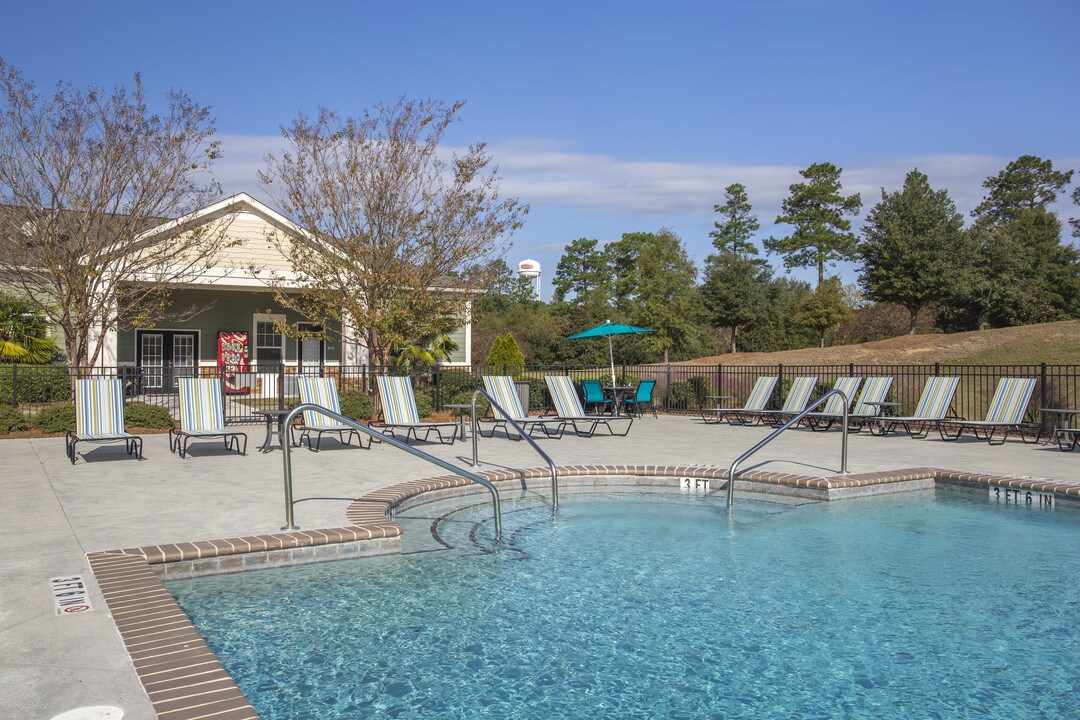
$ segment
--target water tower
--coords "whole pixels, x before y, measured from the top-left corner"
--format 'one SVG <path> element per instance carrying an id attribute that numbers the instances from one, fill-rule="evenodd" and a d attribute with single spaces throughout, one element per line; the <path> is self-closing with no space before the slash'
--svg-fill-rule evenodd
<path id="1" fill-rule="evenodd" d="M 541 266 L 538 261 L 531 259 L 525 259 L 518 263 L 518 273 L 519 277 L 528 279 L 532 288 L 534 300 L 541 301 Z"/>

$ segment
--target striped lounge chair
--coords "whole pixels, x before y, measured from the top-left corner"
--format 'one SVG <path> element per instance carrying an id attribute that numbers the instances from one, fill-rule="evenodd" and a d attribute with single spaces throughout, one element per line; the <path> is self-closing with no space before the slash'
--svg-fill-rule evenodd
<path id="1" fill-rule="evenodd" d="M 987 440 L 990 445 L 999 445 L 1004 443 L 1011 432 L 1017 432 L 1026 444 L 1028 440 L 1023 423 L 1036 382 L 1034 378 L 1001 378 L 998 384 L 984 420 L 943 420 L 938 426 L 942 440 L 956 440 L 968 429 L 976 438 Z M 1001 438 L 995 442 L 995 437 L 1000 430 Z"/>
<path id="2" fill-rule="evenodd" d="M 217 378 L 198 378 L 186 377 L 179 379 L 180 428 L 169 428 L 169 443 L 171 452 L 178 452 L 181 458 L 186 458 L 188 444 L 191 439 L 204 439 L 218 437 L 223 439 L 226 451 L 234 448 L 242 455 L 246 455 L 247 433 L 225 428 L 223 393 L 221 380 Z M 242 436 L 243 442 L 242 450 L 239 441 Z"/>
<path id="3" fill-rule="evenodd" d="M 128 455 L 133 455 L 138 459 L 142 458 L 142 437 L 125 432 L 123 385 L 119 378 L 93 378 L 75 380 L 76 431 L 66 433 L 66 453 L 72 464 L 76 462 L 76 445 L 80 442 L 104 443 L 113 442 L 125 442 Z"/>
<path id="4" fill-rule="evenodd" d="M 370 438 L 365 446 L 363 436 L 354 427 L 343 424 L 334 419 L 315 410 L 305 410 L 302 415 L 303 419 L 298 444 L 302 446 L 306 438 L 309 450 L 319 451 L 323 434 L 336 434 L 339 442 L 349 446 L 354 435 L 362 448 L 370 448 Z M 340 402 L 335 380 L 332 376 L 324 378 L 302 375 L 297 378 L 299 395 L 301 403 L 318 405 L 341 416 Z M 315 433 L 316 439 L 313 447 L 311 440 L 311 433 Z"/>
<path id="5" fill-rule="evenodd" d="M 849 429 L 857 432 L 868 426 L 870 422 L 881 414 L 893 381 L 892 375 L 867 378 L 858 401 L 849 416 Z"/>
<path id="6" fill-rule="evenodd" d="M 933 376 L 927 380 L 913 415 L 901 417 L 883 416 L 868 420 L 872 434 L 885 435 L 899 426 L 903 427 L 911 438 L 924 438 L 930 429 L 937 428 L 949 411 L 959 380 L 957 376 Z"/>
<path id="7" fill-rule="evenodd" d="M 835 422 L 842 422 L 844 410 L 844 399 L 839 395 L 830 396 L 821 411 L 810 412 L 804 417 L 802 422 L 809 426 L 813 431 L 827 431 Z M 863 378 L 858 377 L 841 377 L 836 380 L 832 389 L 841 391 L 847 399 L 850 410 L 850 405 L 854 399 Z"/>
<path id="8" fill-rule="evenodd" d="M 396 431 L 404 431 L 404 441 L 408 444 L 410 436 L 418 441 L 427 440 L 431 433 L 435 431 L 440 443 L 452 445 L 457 438 L 457 423 L 422 423 L 418 417 L 411 380 L 407 377 L 377 376 L 376 380 L 382 409 L 383 421 L 372 425 L 386 430 L 396 439 Z M 419 437 L 419 431 L 424 431 L 424 438 Z M 443 434 L 444 429 L 448 431 L 447 436 Z"/>
<path id="9" fill-rule="evenodd" d="M 762 420 L 775 427 L 782 425 L 791 418 L 805 410 L 817 382 L 817 376 L 801 376 L 794 379 L 783 406 L 780 410 L 763 410 L 756 413 Z"/>
<path id="10" fill-rule="evenodd" d="M 702 420 L 707 424 L 714 424 L 726 419 L 731 424 L 752 424 L 760 419 L 759 413 L 765 409 L 771 398 L 778 381 L 778 376 L 759 376 L 756 381 L 742 408 L 727 408 L 723 407 L 701 408 Z"/>
<path id="11" fill-rule="evenodd" d="M 484 435 L 482 428 L 477 427 L 483 437 L 493 437 L 497 429 L 501 428 L 509 439 L 520 440 L 521 436 L 510 432 L 510 421 L 513 420 L 523 431 L 535 436 L 535 431 L 539 429 L 547 437 L 561 438 L 567 424 L 566 420 L 555 418 L 530 417 L 524 412 L 512 378 L 508 376 L 482 376 L 485 390 L 506 412 L 492 406 L 493 417 L 490 434 Z"/>
<path id="12" fill-rule="evenodd" d="M 587 415 L 582 407 L 572 380 L 569 376 L 545 376 L 545 380 L 555 408 L 557 418 L 568 423 L 579 437 L 592 437 L 600 425 L 605 426 L 612 435 L 626 436 L 633 422 L 633 417 L 621 416 Z M 611 423 L 627 422 L 625 432 L 616 433 Z M 582 426 L 588 425 L 588 430 L 582 430 Z"/>

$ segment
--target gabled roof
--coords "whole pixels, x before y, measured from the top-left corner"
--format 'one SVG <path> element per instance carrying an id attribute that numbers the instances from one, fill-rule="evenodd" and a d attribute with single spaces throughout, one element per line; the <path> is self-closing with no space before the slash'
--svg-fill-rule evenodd
<path id="1" fill-rule="evenodd" d="M 244 192 L 240 192 L 189 214 L 154 227 L 144 232 L 140 239 L 151 240 L 163 235 L 172 235 L 180 233 L 191 227 L 237 212 L 247 211 L 260 217 L 269 223 L 288 233 L 299 236 L 307 236 L 306 232 L 287 217 Z"/>

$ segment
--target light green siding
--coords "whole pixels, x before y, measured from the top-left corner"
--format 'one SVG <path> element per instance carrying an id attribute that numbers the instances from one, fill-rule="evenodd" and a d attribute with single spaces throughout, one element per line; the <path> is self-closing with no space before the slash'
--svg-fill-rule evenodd
<path id="1" fill-rule="evenodd" d="M 451 354 L 450 362 L 457 363 L 466 363 L 470 361 L 466 356 L 466 329 L 464 325 L 448 333 L 449 336 L 457 346 L 457 350 Z"/>

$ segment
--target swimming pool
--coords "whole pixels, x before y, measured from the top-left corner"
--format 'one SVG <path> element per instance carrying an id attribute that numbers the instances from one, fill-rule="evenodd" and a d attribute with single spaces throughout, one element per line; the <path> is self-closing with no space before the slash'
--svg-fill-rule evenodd
<path id="1" fill-rule="evenodd" d="M 730 516 L 720 499 L 639 487 L 630 493 L 565 493 L 557 522 L 547 506 L 527 502 L 506 507 L 503 551 L 490 553 L 490 507 L 467 499 L 412 508 L 411 535 L 433 534 L 412 554 L 171 582 L 168 586 L 265 720 L 280 718 L 422 717 L 621 718 L 957 717 L 1004 718 L 1070 717 L 1080 712 L 1080 629 L 1080 539 L 1076 510 L 1041 510 L 943 490 L 826 503 L 741 498 Z"/>

